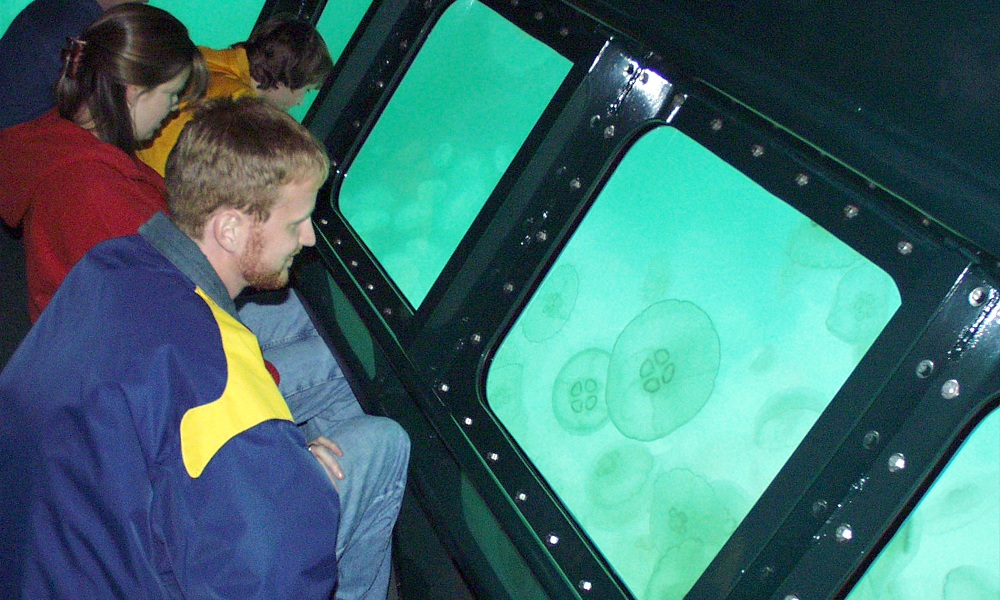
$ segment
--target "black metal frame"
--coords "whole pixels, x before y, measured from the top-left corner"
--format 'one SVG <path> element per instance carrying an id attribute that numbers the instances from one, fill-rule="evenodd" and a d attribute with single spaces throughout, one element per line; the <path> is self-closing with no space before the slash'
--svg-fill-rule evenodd
<path id="1" fill-rule="evenodd" d="M 481 597 L 507 597 L 484 561 L 469 555 L 470 535 L 454 511 L 457 472 L 464 473 L 476 487 L 551 598 L 627 598 L 631 596 L 486 406 L 483 384 L 493 352 L 631 144 L 649 128 L 670 124 L 700 143 L 858 250 L 895 278 L 904 304 L 787 464 L 689 594 L 689 598 L 829 598 L 842 596 L 890 537 L 973 426 L 995 406 L 1000 389 L 996 321 L 1000 298 L 997 265 L 963 238 L 844 163 L 843 156 L 865 149 L 842 139 L 820 149 L 798 136 L 814 124 L 790 132 L 796 113 L 760 86 L 739 97 L 755 79 L 724 73 L 719 51 L 700 56 L 706 42 L 689 30 L 690 18 L 657 3 L 490 1 L 484 3 L 575 62 L 573 70 L 420 308 L 414 312 L 333 205 L 321 201 L 314 216 L 321 239 L 312 262 L 300 271 L 302 286 L 335 337 L 338 317 L 328 306 L 327 279 L 341 290 L 368 330 L 375 349 L 376 375 L 361 384 L 380 400 L 367 406 L 399 419 L 414 437 L 413 487 L 471 588 Z M 335 199 L 343 174 L 447 2 L 388 0 L 374 3 L 306 120 L 325 142 L 337 169 L 321 196 Z M 791 120 L 780 124 L 761 115 L 779 114 Z M 849 541 L 836 533 L 845 525 L 853 529 Z M 858 164 L 881 159 L 864 155 Z M 945 399 L 955 385 L 961 394 Z M 941 175 L 931 187 L 951 180 Z M 780 81 L 794 91 L 795 81 Z"/>

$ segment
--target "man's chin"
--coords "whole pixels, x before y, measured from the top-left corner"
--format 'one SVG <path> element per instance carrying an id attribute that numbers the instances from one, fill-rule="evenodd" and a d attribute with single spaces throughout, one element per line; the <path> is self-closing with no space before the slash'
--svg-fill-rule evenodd
<path id="1" fill-rule="evenodd" d="M 287 286 L 289 282 L 289 270 L 284 268 L 281 272 L 257 276 L 247 279 L 248 287 L 258 290 L 264 291 L 281 289 Z"/>

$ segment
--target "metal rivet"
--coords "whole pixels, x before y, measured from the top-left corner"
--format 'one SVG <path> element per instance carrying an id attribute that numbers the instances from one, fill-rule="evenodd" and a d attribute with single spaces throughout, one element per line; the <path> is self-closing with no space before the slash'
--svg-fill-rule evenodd
<path id="1" fill-rule="evenodd" d="M 516 501 L 521 503 L 526 502 L 528 497 L 526 493 L 522 491 L 523 492 L 518 492 L 515 497 Z"/>
<path id="2" fill-rule="evenodd" d="M 328 220 L 324 218 L 321 218 L 319 221 L 321 225 L 325 226 L 328 225 Z"/>
<path id="3" fill-rule="evenodd" d="M 987 289 L 983 287 L 976 287 L 969 295 L 969 301 L 970 305 L 977 307 L 982 305 L 985 301 L 988 295 Z"/>
<path id="4" fill-rule="evenodd" d="M 578 589 L 584 592 L 590 592 L 592 589 L 592 584 L 590 581 L 582 580 L 578 584 Z"/>
<path id="5" fill-rule="evenodd" d="M 359 129 L 361 124 L 359 120 L 356 120 L 352 122 L 352 127 L 355 129 Z"/>
<path id="6" fill-rule="evenodd" d="M 519 5 L 519 0 L 510 0 L 510 4 L 515 7 Z"/>
<path id="7" fill-rule="evenodd" d="M 365 286 L 368 291 L 374 291 L 375 287 L 373 284 L 370 283 Z"/>
<path id="8" fill-rule="evenodd" d="M 475 333 L 470 336 L 471 341 L 475 344 L 479 344 L 482 340 L 482 338 L 481 334 Z"/>
<path id="9" fill-rule="evenodd" d="M 569 183 L 570 188 L 576 190 L 580 189 L 582 187 L 581 180 L 578 178 L 573 178 Z"/>
<path id="10" fill-rule="evenodd" d="M 758 144 L 752 145 L 751 153 L 753 157 L 758 158 L 765 154 L 765 150 L 763 146 Z"/>
<path id="11" fill-rule="evenodd" d="M 905 456 L 901 453 L 893 453 L 888 460 L 888 470 L 893 473 L 895 473 L 904 470 L 906 466 L 906 461 Z"/>
<path id="12" fill-rule="evenodd" d="M 542 21 L 544 17 L 544 13 L 540 11 L 536 11 L 533 16 L 536 21 Z"/>
<path id="13" fill-rule="evenodd" d="M 852 527 L 848 524 L 842 524 L 837 526 L 835 533 L 836 540 L 841 543 L 849 542 L 853 537 L 853 531 Z"/>
<path id="14" fill-rule="evenodd" d="M 959 396 L 960 392 L 960 386 L 958 381 L 954 379 L 950 379 L 942 385 L 941 392 L 942 397 L 949 400 L 953 399 Z"/>
<path id="15" fill-rule="evenodd" d="M 393 314 L 393 309 L 390 307 L 386 307 L 382 309 L 382 314 L 387 317 L 391 317 Z"/>
<path id="16" fill-rule="evenodd" d="M 897 245 L 897 249 L 900 254 L 905 256 L 911 254 L 913 250 L 913 244 L 907 241 L 900 241 Z"/>
<path id="17" fill-rule="evenodd" d="M 444 383 L 440 383 L 438 386 L 439 391 L 443 392 L 447 392 L 450 390 L 450 386 L 448 384 Z"/>
<path id="18" fill-rule="evenodd" d="M 561 27 L 559 30 L 559 35 L 562 37 L 567 37 L 569 34 L 569 29 L 566 27 Z"/>
<path id="19" fill-rule="evenodd" d="M 869 430 L 864 436 L 862 440 L 862 444 L 865 449 L 870 450 L 874 449 L 878 445 L 880 438 L 880 432 L 873 430 Z"/>
<path id="20" fill-rule="evenodd" d="M 851 219 L 855 218 L 859 213 L 859 208 L 854 205 L 847 205 L 844 209 L 844 214 L 846 218 Z"/>
<path id="21" fill-rule="evenodd" d="M 499 454 L 495 452 L 491 452 L 487 454 L 487 458 L 491 461 L 496 463 L 499 459 Z"/>
<path id="22" fill-rule="evenodd" d="M 358 262 L 355 260 L 351 260 L 350 262 L 349 260 L 349 265 L 353 268 L 359 267 L 358 266 Z"/>
<path id="23" fill-rule="evenodd" d="M 827 501 L 823 500 L 818 500 L 813 503 L 811 510 L 814 517 L 821 518 L 828 510 L 828 505 Z"/>
<path id="24" fill-rule="evenodd" d="M 710 125 L 711 131 L 720 131 L 723 127 L 723 120 L 716 118 L 711 121 Z"/>
<path id="25" fill-rule="evenodd" d="M 551 533 L 547 536 L 546 541 L 550 546 L 554 546 L 558 544 L 559 542 L 559 537 L 555 534 Z"/>
<path id="26" fill-rule="evenodd" d="M 925 359 L 919 362 L 916 369 L 916 374 L 919 378 L 924 379 L 930 377 L 933 373 L 935 366 L 934 361 L 927 359 Z"/>
<path id="27" fill-rule="evenodd" d="M 536 238 L 539 242 L 543 242 L 547 240 L 547 232 L 543 230 L 537 232 L 535 236 Z"/>
<path id="28" fill-rule="evenodd" d="M 471 426 L 474 422 L 472 418 L 470 417 L 465 417 L 463 420 L 463 424 L 466 426 Z"/>
<path id="29" fill-rule="evenodd" d="M 800 600 L 799 596 L 795 594 L 787 594 L 784 599 L 785 600 Z"/>
<path id="30" fill-rule="evenodd" d="M 407 49 L 409 45 L 409 41 L 404 39 L 400 41 L 399 45 L 400 49 L 404 49 L 403 50 Z"/>
<path id="31" fill-rule="evenodd" d="M 929 227 L 930 225 L 930 220 L 927 218 L 925 217 L 921 219 L 921 224 L 925 227 Z"/>
<path id="32" fill-rule="evenodd" d="M 603 134 L 606 139 L 610 139 L 610 138 L 614 137 L 616 129 L 614 125 L 608 125 L 604 130 Z"/>
<path id="33" fill-rule="evenodd" d="M 590 127 L 593 128 L 597 126 L 599 124 L 601 120 L 601 116 L 599 115 L 594 115 L 590 120 Z"/>
<path id="34" fill-rule="evenodd" d="M 765 580 L 769 578 L 774 574 L 775 570 L 772 566 L 766 566 L 761 569 L 759 573 L 759 577 L 761 580 Z"/>
<path id="35" fill-rule="evenodd" d="M 799 187 L 804 186 L 808 184 L 810 180 L 809 175 L 803 173 L 799 173 L 795 178 L 795 182 Z"/>
<path id="36" fill-rule="evenodd" d="M 339 246 L 340 246 L 344 243 L 343 242 L 341 238 L 335 238 L 333 241 L 334 245 Z"/>
<path id="37" fill-rule="evenodd" d="M 514 291 L 514 287 L 512 283 L 505 283 L 503 287 L 503 291 L 508 294 L 512 293 Z"/>

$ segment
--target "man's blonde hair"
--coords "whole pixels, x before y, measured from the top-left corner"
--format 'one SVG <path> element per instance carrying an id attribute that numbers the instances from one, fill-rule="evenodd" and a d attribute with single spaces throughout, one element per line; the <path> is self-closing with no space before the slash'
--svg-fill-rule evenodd
<path id="1" fill-rule="evenodd" d="M 255 98 L 246 96 L 237 99 L 221 98 L 208 101 L 198 107 L 192 120 L 185 126 L 167 160 L 165 171 L 167 199 L 172 219 L 180 229 L 195 239 L 202 239 L 205 223 L 218 209 L 231 208 L 248 213 L 257 221 L 267 221 L 282 186 L 292 182 L 325 181 L 329 171 L 329 160 L 323 147 L 307 129 L 286 113 Z"/>

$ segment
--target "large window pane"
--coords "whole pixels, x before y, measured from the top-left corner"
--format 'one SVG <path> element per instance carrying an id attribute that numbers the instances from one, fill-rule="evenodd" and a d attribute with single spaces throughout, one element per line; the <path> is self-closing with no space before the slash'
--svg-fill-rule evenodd
<path id="1" fill-rule="evenodd" d="M 340 210 L 412 305 L 418 307 L 570 68 L 569 62 L 479 2 L 463 1 L 451 6 L 438 22 L 347 173 L 339 197 Z"/>
<path id="2" fill-rule="evenodd" d="M 994 411 L 970 436 L 948 466 L 849 596 L 849 600 L 997 600 L 1000 596 L 1000 411 Z"/>
<path id="3" fill-rule="evenodd" d="M 645 135 L 629 152 L 498 351 L 487 378 L 487 396 L 491 407 L 638 598 L 682 598 L 768 485 L 900 305 L 899 292 L 888 274 L 675 129 L 662 127 Z"/>

